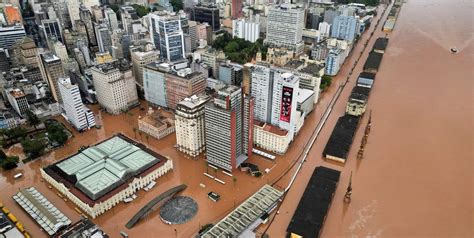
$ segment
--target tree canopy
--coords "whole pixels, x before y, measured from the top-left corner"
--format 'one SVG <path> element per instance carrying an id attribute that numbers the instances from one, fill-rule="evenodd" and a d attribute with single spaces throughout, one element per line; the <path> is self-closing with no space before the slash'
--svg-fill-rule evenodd
<path id="1" fill-rule="evenodd" d="M 59 123 L 49 123 L 46 127 L 46 129 L 48 133 L 48 139 L 53 142 L 57 142 L 60 145 L 62 145 L 67 141 L 68 137 L 65 131 L 64 132 L 65 129 L 63 125 Z"/>
<path id="2" fill-rule="evenodd" d="M 143 6 L 138 4 L 132 4 L 132 7 L 136 10 L 137 14 L 140 18 L 146 15 L 150 12 L 151 9 L 148 7 Z"/>
<path id="3" fill-rule="evenodd" d="M 41 138 L 33 139 L 29 139 L 29 138 L 24 140 L 20 143 L 22 144 L 24 153 L 31 159 L 32 159 L 36 158 L 40 156 L 44 153 L 44 149 L 46 148 L 47 144 L 45 140 Z"/>
<path id="4" fill-rule="evenodd" d="M 219 50 L 223 50 L 227 58 L 232 61 L 242 64 L 249 62 L 254 58 L 258 51 L 262 51 L 262 58 L 266 53 L 268 47 L 263 45 L 263 40 L 259 39 L 254 43 L 245 40 L 240 38 L 232 38 L 232 34 L 225 32 L 224 34 L 216 38 L 213 43 L 213 47 Z"/>

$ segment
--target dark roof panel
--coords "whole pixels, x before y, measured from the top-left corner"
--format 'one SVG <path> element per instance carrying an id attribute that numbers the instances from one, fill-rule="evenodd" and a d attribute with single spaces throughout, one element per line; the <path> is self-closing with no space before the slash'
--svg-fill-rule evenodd
<path id="1" fill-rule="evenodd" d="M 348 115 L 344 115 L 338 119 L 337 123 L 327 143 L 323 152 L 323 157 L 328 155 L 332 156 L 346 160 L 351 146 L 353 141 L 353 138 L 359 122 L 359 117 Z"/>
<path id="2" fill-rule="evenodd" d="M 305 237 L 319 237 L 322 228 L 338 183 L 340 175 L 340 171 L 320 166 L 315 169 L 307 185 L 304 193 L 295 212 L 287 229 L 287 233 L 293 233 Z"/>

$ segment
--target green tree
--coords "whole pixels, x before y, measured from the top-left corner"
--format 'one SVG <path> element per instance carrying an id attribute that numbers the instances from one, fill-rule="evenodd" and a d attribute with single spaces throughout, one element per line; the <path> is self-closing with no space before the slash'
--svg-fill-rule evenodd
<path id="1" fill-rule="evenodd" d="M 12 156 L 8 157 L 6 159 L 0 160 L 0 166 L 5 170 L 9 170 L 17 167 L 17 163 L 19 162 L 19 157 L 17 156 Z"/>
<path id="2" fill-rule="evenodd" d="M 136 4 L 132 4 L 132 7 L 136 10 L 137 14 L 140 18 L 146 15 L 150 12 L 150 8 L 140 5 Z"/>
<path id="3" fill-rule="evenodd" d="M 147 134 L 145 134 L 145 139 L 146 137 L 147 144 L 149 144 L 149 135 Z"/>
<path id="4" fill-rule="evenodd" d="M 26 139 L 21 142 L 21 144 L 22 146 L 25 154 L 27 154 L 29 158 L 33 159 L 38 157 L 42 155 L 46 146 L 46 142 L 42 139 Z"/>
<path id="5" fill-rule="evenodd" d="M 5 131 L 5 136 L 10 140 L 14 140 L 22 138 L 25 138 L 27 134 L 27 130 L 24 128 L 20 126 L 14 128 L 12 128 Z"/>
<path id="6" fill-rule="evenodd" d="M 237 179 L 234 175 L 232 178 L 234 186 L 235 188 L 237 180 Z"/>
<path id="7" fill-rule="evenodd" d="M 323 75 L 321 79 L 320 89 L 324 91 L 325 90 L 331 85 L 332 81 L 332 77 L 331 77 L 327 75 Z"/>
<path id="8" fill-rule="evenodd" d="M 65 129 L 62 124 L 58 123 L 49 123 L 46 128 L 48 133 L 48 139 L 51 141 L 57 142 L 60 145 L 64 145 L 68 138 L 67 133 L 66 135 Z"/>
<path id="9" fill-rule="evenodd" d="M 213 168 L 214 174 L 215 174 L 215 178 L 217 178 L 217 176 L 218 168 Z"/>
<path id="10" fill-rule="evenodd" d="M 37 128 L 35 127 L 41 123 L 40 119 L 30 110 L 28 110 L 26 114 L 28 122 L 31 125 L 29 126 L 33 126 L 36 130 Z"/>
<path id="11" fill-rule="evenodd" d="M 173 6 L 173 10 L 177 12 L 180 10 L 183 10 L 183 0 L 170 0 L 170 4 Z"/>
<path id="12" fill-rule="evenodd" d="M 0 161 L 3 160 L 7 159 L 8 156 L 5 154 L 3 150 L 0 150 Z"/>
<path id="13" fill-rule="evenodd" d="M 118 5 L 116 4 L 111 4 L 113 5 L 109 5 L 109 9 L 110 7 L 116 14 L 118 20 L 122 19 L 121 18 L 121 13 Z"/>

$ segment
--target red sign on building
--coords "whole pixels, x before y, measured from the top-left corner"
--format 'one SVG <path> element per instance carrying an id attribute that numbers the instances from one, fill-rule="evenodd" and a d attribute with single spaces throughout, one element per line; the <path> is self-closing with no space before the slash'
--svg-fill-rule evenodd
<path id="1" fill-rule="evenodd" d="M 280 118 L 280 120 L 286 122 L 290 122 L 291 116 L 291 109 L 293 94 L 293 88 L 288 88 L 290 87 L 283 86 L 282 90 Z"/>

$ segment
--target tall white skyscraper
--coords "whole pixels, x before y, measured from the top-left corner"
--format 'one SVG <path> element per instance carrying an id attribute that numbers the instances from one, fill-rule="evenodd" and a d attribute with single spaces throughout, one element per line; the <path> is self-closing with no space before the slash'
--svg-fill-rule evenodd
<path id="1" fill-rule="evenodd" d="M 271 70 L 269 65 L 265 64 L 257 64 L 252 68 L 251 73 L 251 95 L 254 99 L 255 103 L 254 108 L 254 118 L 259 121 L 264 122 L 270 122 L 271 120 L 272 95 L 273 83 L 273 79 L 271 76 Z"/>
<path id="2" fill-rule="evenodd" d="M 282 47 L 286 47 L 295 50 L 296 54 L 298 55 L 303 53 L 304 45 L 302 38 L 302 31 L 304 27 L 304 18 L 305 16 L 304 9 L 296 5 L 292 4 L 281 4 L 281 5 L 270 8 L 267 19 L 267 33 L 265 42 L 273 46 Z"/>
<path id="3" fill-rule="evenodd" d="M 288 130 L 292 134 L 294 134 L 295 130 L 297 115 L 297 99 L 299 87 L 299 78 L 293 74 L 288 72 L 276 70 L 274 74 L 273 89 L 272 94 L 273 92 L 272 106 L 271 123 L 278 126 L 283 129 Z"/>
<path id="4" fill-rule="evenodd" d="M 63 108 L 65 112 L 67 118 L 70 123 L 79 131 L 85 130 L 95 126 L 96 122 L 95 121 L 94 114 L 88 108 L 83 105 L 80 94 L 79 87 L 70 83 L 70 78 L 60 78 L 59 81 L 59 87 L 61 95 L 63 102 Z"/>

